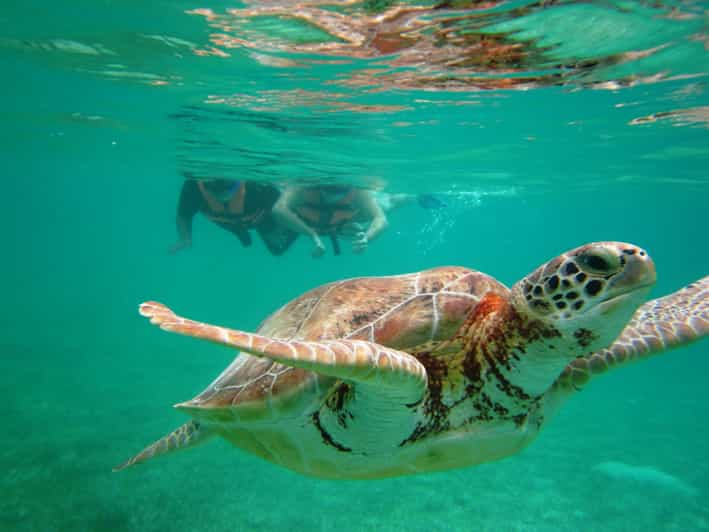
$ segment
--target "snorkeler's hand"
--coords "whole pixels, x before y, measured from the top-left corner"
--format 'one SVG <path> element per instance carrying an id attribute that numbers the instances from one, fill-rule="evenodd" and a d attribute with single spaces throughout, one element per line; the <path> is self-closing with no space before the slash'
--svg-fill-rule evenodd
<path id="1" fill-rule="evenodd" d="M 362 234 L 365 228 L 363 224 L 355 222 L 351 222 L 344 225 L 339 229 L 338 233 L 343 236 L 355 238 Z"/>
<path id="2" fill-rule="evenodd" d="M 353 252 L 358 254 L 364 252 L 368 244 L 368 238 L 364 232 L 359 232 L 354 235 L 352 242 L 352 246 Z"/>
<path id="3" fill-rule="evenodd" d="M 313 235 L 314 248 L 311 253 L 313 258 L 318 258 L 324 255 L 325 251 L 325 247 L 318 235 Z"/>
<path id="4" fill-rule="evenodd" d="M 168 251 L 170 255 L 173 255 L 182 250 L 191 247 L 192 243 L 191 240 L 181 240 L 171 246 L 170 247 Z"/>

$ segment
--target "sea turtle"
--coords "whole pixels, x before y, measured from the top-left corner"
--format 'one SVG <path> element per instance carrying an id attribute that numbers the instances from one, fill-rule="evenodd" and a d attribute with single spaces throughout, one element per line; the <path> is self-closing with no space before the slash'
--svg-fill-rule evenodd
<path id="1" fill-rule="evenodd" d="M 314 288 L 276 311 L 253 334 L 202 323 L 178 317 L 164 305 L 154 302 L 142 303 L 140 313 L 165 330 L 204 339 L 238 349 L 242 352 L 207 389 L 193 399 L 175 406 L 193 418 L 117 468 L 121 469 L 163 454 L 198 444 L 215 435 L 269 461 L 304 474 L 326 478 L 370 479 L 469 466 L 510 456 L 529 444 L 563 401 L 597 372 L 701 338 L 709 332 L 709 276 L 667 297 L 640 305 L 655 282 L 655 266 L 645 251 L 631 244 L 603 241 L 578 247 L 545 263 L 509 289 L 483 273 L 461 267 L 441 267 L 407 275 L 348 279 Z"/>

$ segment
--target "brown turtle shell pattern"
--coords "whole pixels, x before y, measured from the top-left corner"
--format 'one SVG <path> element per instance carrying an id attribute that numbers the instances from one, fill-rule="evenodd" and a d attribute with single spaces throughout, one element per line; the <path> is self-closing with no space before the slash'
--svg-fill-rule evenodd
<path id="1" fill-rule="evenodd" d="M 411 352 L 416 346 L 451 338 L 473 308 L 486 293 L 493 292 L 507 298 L 509 291 L 505 286 L 483 273 L 461 267 L 439 267 L 416 273 L 395 276 L 357 278 L 330 283 L 311 290 L 283 306 L 266 319 L 257 330 L 259 334 L 282 340 L 316 340 L 342 338 L 369 340 L 391 347 Z M 207 389 L 193 400 L 203 408 L 253 407 L 258 410 L 266 401 L 269 405 L 309 393 L 327 393 L 337 381 L 303 369 L 289 367 L 268 359 L 241 354 Z"/>

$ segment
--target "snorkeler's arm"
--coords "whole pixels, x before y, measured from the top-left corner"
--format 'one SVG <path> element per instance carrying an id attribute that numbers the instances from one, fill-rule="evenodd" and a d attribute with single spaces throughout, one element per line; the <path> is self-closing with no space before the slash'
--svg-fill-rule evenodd
<path id="1" fill-rule="evenodd" d="M 285 189 L 274 205 L 272 211 L 277 220 L 284 226 L 292 230 L 312 237 L 316 232 L 301 219 L 293 209 L 293 205 L 299 201 L 300 191 L 296 188 L 290 187 Z"/>
<path id="2" fill-rule="evenodd" d="M 355 253 L 362 253 L 366 249 L 369 242 L 375 238 L 388 226 L 388 222 L 383 210 L 373 193 L 366 191 L 360 191 L 356 200 L 356 206 L 363 216 L 371 220 L 368 229 L 364 232 L 360 232 L 355 235 L 352 241 L 352 248 Z"/>
<path id="3" fill-rule="evenodd" d="M 296 187 L 288 187 L 283 192 L 273 207 L 272 212 L 275 218 L 282 226 L 295 232 L 307 235 L 313 240 L 315 247 L 312 254 L 316 257 L 321 256 L 324 252 L 325 248 L 316 231 L 312 228 L 299 217 L 292 207 L 300 201 L 301 190 Z"/>
<path id="4" fill-rule="evenodd" d="M 170 253 L 174 253 L 183 249 L 191 246 L 192 232 L 192 223 L 194 217 L 200 208 L 202 197 L 199 191 L 197 184 L 194 180 L 185 180 L 182 187 L 178 204 L 176 220 L 176 227 L 179 241 L 170 248 Z"/>
<path id="5" fill-rule="evenodd" d="M 370 241 L 377 237 L 388 225 L 388 221 L 384 212 L 379 203 L 372 192 L 366 191 L 361 191 L 360 208 L 366 216 L 372 220 L 365 234 L 367 241 Z"/>

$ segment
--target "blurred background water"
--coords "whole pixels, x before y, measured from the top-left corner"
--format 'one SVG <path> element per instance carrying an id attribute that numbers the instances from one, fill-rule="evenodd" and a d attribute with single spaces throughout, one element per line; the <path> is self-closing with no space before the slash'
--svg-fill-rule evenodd
<path id="1" fill-rule="evenodd" d="M 603 377 L 572 399 L 530 448 L 511 459 L 471 469 L 373 482 L 330 482 L 302 477 L 217 442 L 117 475 L 110 468 L 184 420 L 169 407 L 200 392 L 232 359 L 225 349 L 158 332 L 137 315 L 137 303 L 155 298 L 196 319 L 250 330 L 274 309 L 311 287 L 343 277 L 402 273 L 450 263 L 479 269 L 510 285 L 557 253 L 592 240 L 625 240 L 647 248 L 658 264 L 657 297 L 708 274 L 709 120 L 707 2 L 480 2 L 459 0 L 400 4 L 386 0 L 240 3 L 31 1 L 4 6 L 0 18 L 2 186 L 0 220 L 4 239 L 0 275 L 3 280 L 0 334 L 3 436 L 0 448 L 0 529 L 13 530 L 704 530 L 709 528 L 706 402 L 707 344 L 695 345 Z M 313 259 L 303 237 L 282 257 L 272 257 L 258 241 L 246 250 L 230 235 L 198 217 L 193 248 L 173 257 L 166 252 L 175 239 L 174 215 L 184 172 L 286 183 L 306 179 L 381 188 L 391 192 L 436 194 L 448 206 L 433 211 L 411 204 L 390 213 L 390 227 L 359 256 L 345 246 L 342 255 Z"/>

